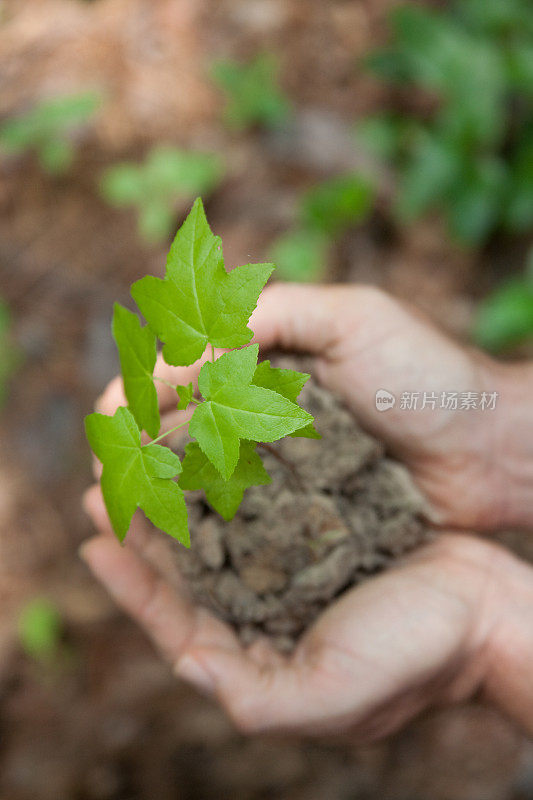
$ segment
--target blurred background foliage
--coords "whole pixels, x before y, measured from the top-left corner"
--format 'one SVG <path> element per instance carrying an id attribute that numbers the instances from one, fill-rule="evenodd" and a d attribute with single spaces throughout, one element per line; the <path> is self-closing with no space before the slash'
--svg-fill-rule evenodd
<path id="1" fill-rule="evenodd" d="M 59 174 L 65 172 L 71 166 L 75 153 L 74 137 L 87 125 L 100 104 L 100 99 L 96 93 L 81 93 L 79 94 L 53 98 L 41 102 L 25 113 L 6 121 L 0 129 L 0 148 L 8 153 L 20 154 L 30 151 L 35 152 L 43 169 L 52 174 Z"/>
<path id="2" fill-rule="evenodd" d="M 271 53 L 261 53 L 247 63 L 240 63 L 230 59 L 215 63 L 212 68 L 213 79 L 223 91 L 226 99 L 224 118 L 227 125 L 232 129 L 239 131 L 256 125 L 274 128 L 284 122 L 290 114 L 290 103 L 279 88 L 277 79 L 279 67 L 276 58 Z"/>
<path id="3" fill-rule="evenodd" d="M 197 196 L 208 195 L 221 180 L 223 172 L 221 161 L 215 154 L 205 154 L 159 146 L 150 151 L 144 163 L 120 163 L 108 168 L 101 181 L 101 191 L 106 201 L 115 207 L 132 206 L 137 209 L 139 231 L 148 243 L 166 242 L 175 231 L 175 224 L 180 202 L 190 205 Z"/>
<path id="4" fill-rule="evenodd" d="M 367 60 L 368 67 L 384 81 L 421 87 L 434 95 L 435 109 L 426 119 L 390 115 L 374 118 L 372 127 L 366 129 L 368 144 L 375 136 L 382 155 L 388 158 L 398 173 L 398 191 L 393 205 L 401 221 L 408 222 L 435 208 L 443 213 L 452 236 L 470 246 L 480 245 L 499 226 L 514 233 L 530 229 L 533 219 L 533 47 L 531 39 L 533 8 L 530 3 L 501 0 L 461 0 L 446 11 L 437 11 L 414 5 L 399 7 L 390 15 L 391 45 L 371 55 Z"/>
<path id="5" fill-rule="evenodd" d="M 409 2 L 378 0 L 3 0 L 0 4 L 0 599 L 0 704 L 3 736 L 0 742 L 0 796 L 15 800 L 162 800 L 212 798 L 304 800 L 524 800 L 533 797 L 533 751 L 498 715 L 478 704 L 429 716 L 388 742 L 363 751 L 348 744 L 242 739 L 217 708 L 174 680 L 166 666 L 91 579 L 77 558 L 77 547 L 91 531 L 79 498 L 92 477 L 81 421 L 119 365 L 109 331 L 113 300 L 128 303 L 128 285 L 146 273 L 162 274 L 169 243 L 195 195 L 203 195 L 214 230 L 223 237 L 227 266 L 272 259 L 278 267 L 273 280 L 371 283 L 420 308 L 448 333 L 510 359 L 533 356 L 533 5 L 530 0 L 473 0 Z M 533 560 L 529 538 L 501 535 L 523 557 Z"/>

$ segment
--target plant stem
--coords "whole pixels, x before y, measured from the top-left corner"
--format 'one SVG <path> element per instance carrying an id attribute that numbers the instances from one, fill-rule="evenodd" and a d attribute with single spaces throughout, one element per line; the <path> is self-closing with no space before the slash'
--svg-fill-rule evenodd
<path id="1" fill-rule="evenodd" d="M 211 344 L 211 349 L 212 361 L 215 362 L 215 349 L 213 344 Z"/>
<path id="2" fill-rule="evenodd" d="M 176 386 L 165 379 L 161 377 L 154 375 L 153 377 L 154 379 L 159 381 L 175 391 L 176 391 Z"/>
<path id="3" fill-rule="evenodd" d="M 295 466 L 290 460 L 286 458 L 273 447 L 269 444 L 265 443 L 258 443 L 258 447 L 263 449 L 268 452 L 278 460 L 292 475 L 298 488 L 301 492 L 305 492 L 305 487 Z"/>
<path id="4" fill-rule="evenodd" d="M 152 444 L 156 443 L 176 430 L 188 424 L 190 420 L 187 420 L 183 422 L 170 429 L 164 433 L 159 435 L 157 438 L 152 440 L 151 443 Z"/>

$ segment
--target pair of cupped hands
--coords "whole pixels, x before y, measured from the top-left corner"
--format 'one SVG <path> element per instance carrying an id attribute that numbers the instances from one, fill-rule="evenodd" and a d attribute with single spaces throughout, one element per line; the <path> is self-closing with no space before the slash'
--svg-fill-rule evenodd
<path id="1" fill-rule="evenodd" d="M 81 549 L 83 559 L 119 604 L 143 627 L 180 677 L 217 698 L 241 730 L 249 732 L 272 730 L 317 734 L 348 732 L 363 744 L 394 731 L 428 706 L 462 702 L 480 692 L 533 735 L 533 568 L 499 546 L 464 531 L 488 532 L 504 527 L 533 528 L 533 366 L 504 366 L 452 342 L 421 316 L 374 288 L 349 286 L 319 287 L 277 284 L 265 290 L 250 323 L 259 346 L 313 354 L 315 378 L 343 399 L 362 425 L 385 442 L 391 452 L 407 466 L 429 503 L 438 535 L 387 572 L 346 593 L 317 620 L 290 657 L 281 656 L 263 639 L 245 649 L 228 626 L 192 602 L 168 572 L 168 557 L 162 538 L 151 535 L 141 514 L 135 516 L 124 548 L 113 537 L 98 484 L 87 492 L 84 505 L 99 531 Z M 494 410 L 401 409 L 399 402 L 386 412 L 376 410 L 375 393 L 382 388 L 400 397 L 405 392 L 498 392 Z M 163 431 L 179 423 L 175 392 L 158 382 Z M 202 362 L 186 368 L 170 367 L 159 359 L 155 373 L 175 384 L 186 384 L 197 376 Z M 111 415 L 125 400 L 120 379 L 114 379 L 98 402 L 97 410 Z"/>

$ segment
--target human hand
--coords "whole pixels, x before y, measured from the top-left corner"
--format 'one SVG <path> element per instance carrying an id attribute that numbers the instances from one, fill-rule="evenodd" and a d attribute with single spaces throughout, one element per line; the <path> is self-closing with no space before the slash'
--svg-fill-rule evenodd
<path id="1" fill-rule="evenodd" d="M 465 535 L 446 534 L 412 554 L 396 567 L 341 596 L 302 638 L 291 658 L 281 656 L 263 639 L 245 649 L 239 643 L 234 630 L 194 603 L 168 573 L 170 541 L 154 535 L 140 515 L 135 515 L 125 548 L 120 546 L 113 535 L 98 486 L 86 493 L 85 506 L 101 533 L 82 547 L 82 557 L 121 607 L 141 625 L 168 660 L 176 674 L 217 699 L 243 732 L 282 731 L 313 735 L 346 733 L 365 745 L 394 731 L 428 706 L 461 702 L 479 691 L 533 735 L 533 690 L 530 678 L 533 655 L 533 633 L 530 622 L 533 609 L 533 570 L 499 547 Z"/>
<path id="2" fill-rule="evenodd" d="M 320 382 L 342 398 L 364 427 L 386 443 L 389 448 L 410 470 L 412 476 L 432 505 L 436 524 L 458 528 L 493 529 L 504 525 L 533 526 L 533 411 L 530 400 L 533 389 L 533 367 L 502 366 L 478 351 L 459 346 L 433 326 L 416 309 L 409 309 L 379 289 L 367 286 L 317 286 L 278 283 L 263 293 L 250 324 L 260 345 L 314 354 L 314 373 Z M 419 392 L 421 399 L 424 392 L 434 392 L 439 399 L 441 392 L 499 392 L 496 411 L 426 409 L 414 411 L 401 410 L 399 401 L 403 392 Z M 396 396 L 396 407 L 385 412 L 376 410 L 375 393 L 384 388 Z"/>
<path id="3" fill-rule="evenodd" d="M 525 667 L 533 654 L 533 644 L 527 622 L 533 600 L 533 571 L 499 548 L 462 536 L 448 535 L 414 553 L 395 569 L 346 594 L 322 616 L 302 640 L 291 659 L 282 658 L 263 640 L 244 651 L 231 630 L 208 613 L 191 605 L 182 587 L 172 587 L 166 569 L 165 543 L 150 533 L 143 519 L 137 515 L 127 540 L 134 547 L 121 549 L 113 539 L 98 487 L 86 495 L 86 507 L 102 534 L 84 546 L 84 556 L 95 573 L 123 607 L 136 618 L 168 656 L 178 674 L 216 695 L 244 730 L 280 728 L 311 732 L 351 730 L 365 741 L 395 729 L 428 704 L 463 699 L 481 687 L 510 714 L 532 730 L 533 700 Z M 491 440 L 478 415 L 473 423 L 479 442 L 463 421 L 433 412 L 398 416 L 396 411 L 378 413 L 373 400 L 377 387 L 398 393 L 404 390 L 494 390 L 483 382 L 490 374 L 490 362 L 464 352 L 388 298 L 370 289 L 273 287 L 266 294 L 251 323 L 261 344 L 314 351 L 319 379 L 347 400 L 363 423 L 384 438 L 408 464 L 444 522 L 459 527 L 476 518 L 481 524 L 491 470 L 475 465 Z M 200 367 L 171 368 L 159 362 L 159 374 L 173 382 L 188 383 Z M 115 380 L 99 404 L 100 410 L 111 414 L 124 400 L 120 383 Z M 163 384 L 159 387 L 162 412 L 168 411 L 175 398 Z M 163 416 L 163 430 L 174 426 L 181 412 L 169 412 Z M 470 479 L 469 496 L 462 490 Z M 413 350 L 419 348 L 413 368 Z"/>

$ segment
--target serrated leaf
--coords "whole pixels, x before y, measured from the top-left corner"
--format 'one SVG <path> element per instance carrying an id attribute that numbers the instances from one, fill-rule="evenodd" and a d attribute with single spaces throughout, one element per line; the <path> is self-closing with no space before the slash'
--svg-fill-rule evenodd
<path id="1" fill-rule="evenodd" d="M 244 438 L 258 442 L 272 442 L 301 428 L 313 421 L 313 417 L 285 397 L 271 390 L 251 385 L 257 364 L 258 344 L 240 350 L 236 350 L 221 356 L 215 363 L 205 362 L 199 376 L 199 388 L 206 401 L 196 408 L 189 425 L 189 432 L 198 442 L 202 450 L 226 480 L 230 478 L 238 462 L 240 441 Z"/>
<path id="2" fill-rule="evenodd" d="M 185 386 L 183 385 L 177 385 L 176 388 L 179 397 L 179 401 L 177 405 L 177 410 L 183 410 L 187 408 L 190 403 L 194 393 L 194 390 L 192 382 Z"/>
<path id="3" fill-rule="evenodd" d="M 254 385 L 273 390 L 277 392 L 295 403 L 305 384 L 309 379 L 311 375 L 290 369 L 276 368 L 272 367 L 269 360 L 266 360 L 257 365 L 254 373 L 253 380 Z"/>
<path id="4" fill-rule="evenodd" d="M 140 428 L 145 430 L 153 438 L 157 437 L 160 427 L 160 418 L 157 394 L 153 379 L 153 372 L 156 361 L 156 337 L 148 327 L 142 327 L 137 315 L 115 302 L 112 327 L 113 335 L 118 348 L 125 392 L 131 412 Z"/>
<path id="5" fill-rule="evenodd" d="M 190 443 L 186 446 L 182 474 L 179 480 L 180 485 L 183 489 L 192 490 L 204 489 L 207 501 L 227 522 L 233 518 L 242 500 L 244 492 L 247 488 L 256 485 L 265 485 L 271 483 L 271 479 L 264 467 L 260 457 L 255 451 L 255 443 L 247 441 L 242 441 L 240 446 L 239 457 L 236 467 L 228 481 L 224 479 L 202 451 L 196 442 Z"/>
<path id="6" fill-rule="evenodd" d="M 182 471 L 179 458 L 169 449 L 155 444 L 141 445 L 140 431 L 131 412 L 123 407 L 119 407 L 113 417 L 95 413 L 88 415 L 85 420 L 87 438 L 94 452 L 103 465 L 101 485 L 105 503 L 116 536 L 121 542 L 125 537 L 136 509 L 140 507 L 153 524 L 189 547 L 189 536 L 185 503 L 182 489 L 172 479 Z"/>
<path id="7" fill-rule="evenodd" d="M 248 265 L 237 268 L 228 274 L 225 270 L 220 239 L 211 232 L 204 211 L 202 201 L 198 198 L 184 223 L 178 232 L 169 253 L 165 279 L 148 276 L 136 282 L 132 288 L 132 295 L 152 329 L 164 343 L 163 356 L 168 364 L 183 366 L 190 365 L 202 355 L 208 343 L 218 347 L 233 348 L 247 344 L 254 334 L 247 326 L 248 319 L 256 305 L 258 297 L 273 269 L 271 264 Z"/>
<path id="8" fill-rule="evenodd" d="M 260 363 L 256 368 L 253 379 L 252 384 L 275 391 L 295 403 L 303 387 L 311 375 L 293 370 L 280 368 L 274 368 L 270 365 L 270 361 L 267 360 Z M 306 438 L 321 439 L 321 435 L 316 430 L 311 421 L 308 425 L 291 433 L 291 437 L 301 437 Z"/>

